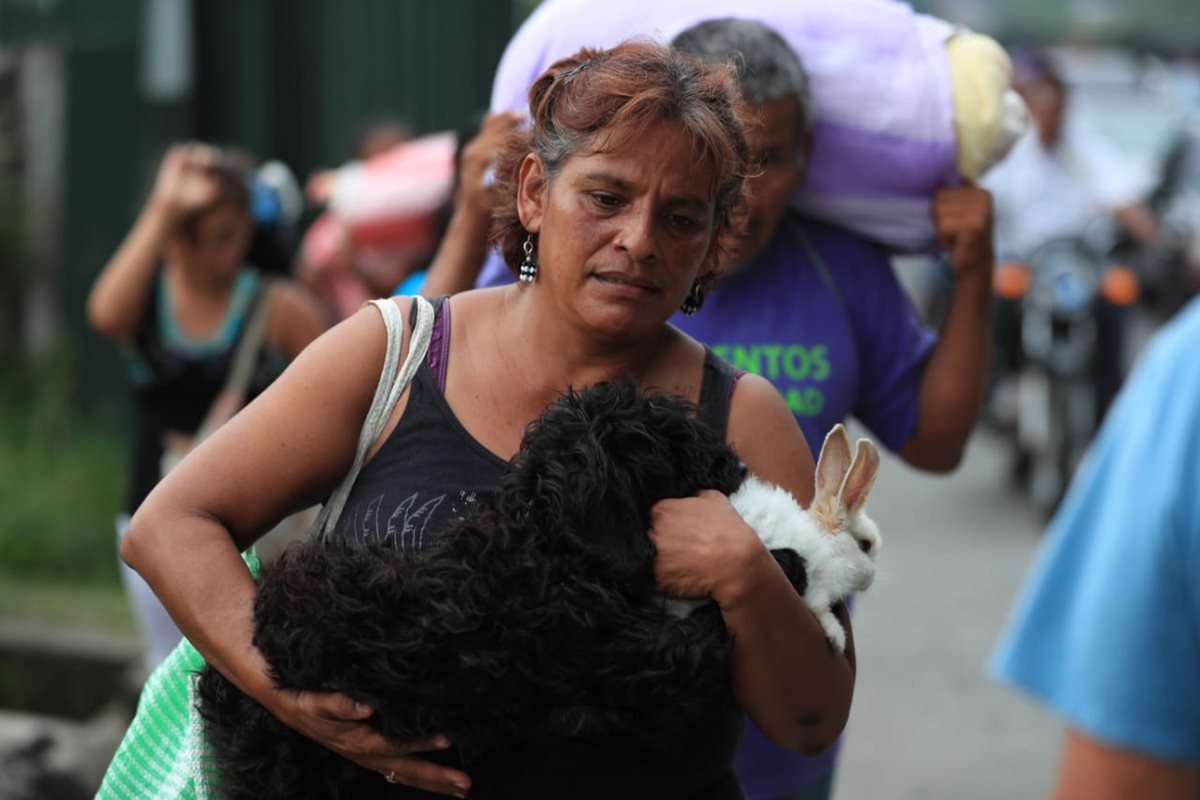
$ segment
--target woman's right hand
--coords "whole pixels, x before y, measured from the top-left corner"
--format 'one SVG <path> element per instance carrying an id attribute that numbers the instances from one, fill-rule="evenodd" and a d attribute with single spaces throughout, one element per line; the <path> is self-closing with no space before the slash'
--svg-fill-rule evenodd
<path id="1" fill-rule="evenodd" d="M 173 222 L 193 211 L 203 208 L 217 198 L 218 184 L 210 169 L 220 159 L 220 151 L 213 146 L 201 143 L 172 144 L 160 164 L 150 202 Z"/>
<path id="2" fill-rule="evenodd" d="M 285 691 L 279 693 L 280 703 L 274 711 L 284 723 L 330 750 L 366 769 L 379 773 L 383 780 L 432 792 L 465 798 L 470 787 L 470 778 L 462 772 L 414 755 L 447 749 L 451 743 L 443 736 L 401 743 L 389 741 L 364 722 L 375 711 L 343 694 Z"/>

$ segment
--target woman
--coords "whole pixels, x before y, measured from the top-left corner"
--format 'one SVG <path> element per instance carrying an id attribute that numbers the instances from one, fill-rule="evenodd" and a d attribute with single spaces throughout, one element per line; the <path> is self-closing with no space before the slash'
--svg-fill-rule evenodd
<path id="1" fill-rule="evenodd" d="M 217 148 L 202 144 L 173 145 L 163 158 L 153 189 L 131 231 L 97 277 L 88 300 L 88 321 L 97 332 L 121 345 L 128 355 L 135 398 L 135 426 L 126 512 L 118 521 L 119 533 L 159 479 L 172 454 L 185 451 L 200 428 L 220 416 L 209 412 L 227 384 L 239 349 L 245 345 L 253 358 L 253 370 L 236 393 L 252 397 L 262 391 L 302 349 L 324 331 L 323 314 L 314 300 L 296 284 L 282 280 L 267 282 L 245 262 L 253 227 L 248 174 Z M 180 635 L 159 604 L 131 572 L 125 578 L 142 634 L 148 668 L 152 669 L 178 644 Z M 250 322 L 260 310 L 264 315 L 262 329 Z"/>
<path id="2" fill-rule="evenodd" d="M 387 510 L 429 505 L 423 525 L 430 534 L 468 507 L 472 494 L 493 490 L 526 425 L 568 387 L 630 376 L 645 388 L 681 394 L 727 421 L 727 436 L 753 473 L 784 486 L 806 505 L 812 495 L 813 461 L 795 421 L 769 383 L 754 376 L 736 377 L 698 344 L 665 323 L 715 268 L 721 243 L 729 233 L 729 212 L 738 199 L 746 151 L 733 74 L 651 43 L 627 43 L 608 51 L 584 51 L 555 65 L 530 89 L 532 131 L 513 139 L 496 172 L 505 197 L 497 219 L 497 237 L 507 260 L 527 278 L 513 286 L 458 295 L 441 305 L 431 354 L 374 447 L 342 516 L 341 535 L 386 537 Z M 177 622 L 210 663 L 289 725 L 387 779 L 433 792 L 466 796 L 470 776 L 415 754 L 449 747 L 440 736 L 423 742 L 387 743 L 360 722 L 373 712 L 341 696 L 276 691 L 250 638 L 254 584 L 237 553 L 286 512 L 323 499 L 347 470 L 381 367 L 386 342 L 377 312 L 361 311 L 313 344 L 270 390 L 195 452 L 153 493 L 134 519 L 121 553 L 161 594 Z M 716 600 L 733 637 L 732 688 L 742 706 L 771 739 L 797 750 L 818 753 L 834 740 L 847 719 L 854 678 L 853 646 L 837 655 L 770 555 L 721 494 L 659 502 L 651 514 L 657 579 L 663 594 Z M 662 777 L 634 769 L 617 756 L 585 759 L 566 741 L 540 764 L 513 765 L 530 772 L 550 770 L 579 782 L 612 784 L 611 796 L 631 797 Z M 689 797 L 741 797 L 731 766 L 737 739 L 699 730 L 670 767 L 681 780 L 706 769 L 711 779 Z M 383 531 L 363 522 L 381 518 Z"/>

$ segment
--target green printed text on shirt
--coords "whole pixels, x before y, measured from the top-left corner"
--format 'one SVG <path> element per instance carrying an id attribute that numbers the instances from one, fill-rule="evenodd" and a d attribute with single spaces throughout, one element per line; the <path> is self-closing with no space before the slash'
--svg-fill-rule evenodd
<path id="1" fill-rule="evenodd" d="M 713 345 L 713 351 L 738 369 L 765 377 L 779 389 L 793 413 L 802 416 L 816 416 L 822 412 L 825 398 L 820 388 L 810 384 L 826 381 L 832 372 L 828 356 L 828 348 L 825 344 L 807 345 L 760 344 L 756 345 Z M 801 382 L 811 385 L 789 386 L 789 382 Z"/>

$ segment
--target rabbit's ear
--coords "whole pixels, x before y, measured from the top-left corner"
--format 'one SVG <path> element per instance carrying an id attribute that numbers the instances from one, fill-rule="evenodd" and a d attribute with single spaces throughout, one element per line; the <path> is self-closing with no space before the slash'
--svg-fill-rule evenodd
<path id="1" fill-rule="evenodd" d="M 877 449 L 871 441 L 866 439 L 858 439 L 854 460 L 850 467 L 841 490 L 842 505 L 852 514 L 861 511 L 876 478 L 880 462 L 880 457 Z"/>
<path id="2" fill-rule="evenodd" d="M 819 456 L 816 471 L 815 498 L 835 498 L 840 490 L 850 465 L 850 443 L 845 427 L 839 423 L 830 430 L 825 439 Z"/>

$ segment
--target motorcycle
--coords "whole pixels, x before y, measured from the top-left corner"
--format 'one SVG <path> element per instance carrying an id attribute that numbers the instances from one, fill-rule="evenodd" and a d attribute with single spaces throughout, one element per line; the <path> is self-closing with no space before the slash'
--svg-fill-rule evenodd
<path id="1" fill-rule="evenodd" d="M 1193 124 L 1180 129 L 1176 134 L 1163 160 L 1159 182 L 1147 199 L 1147 205 L 1161 226 L 1161 241 L 1154 246 L 1140 244 L 1129 237 L 1123 237 L 1115 244 L 1120 258 L 1137 270 L 1142 281 L 1146 301 L 1158 325 L 1166 321 L 1200 291 L 1200 124 Z"/>
<path id="2" fill-rule="evenodd" d="M 1014 477 L 1027 488 L 1032 503 L 1042 514 L 1051 515 L 1058 505 L 1124 375 L 1123 336 L 1125 310 L 1140 298 L 1140 282 L 1131 269 L 1108 263 L 1106 250 L 1086 236 L 1055 239 L 1037 248 L 1026 260 L 1001 263 L 996 270 L 998 367 L 1008 384 L 1010 431 Z"/>

